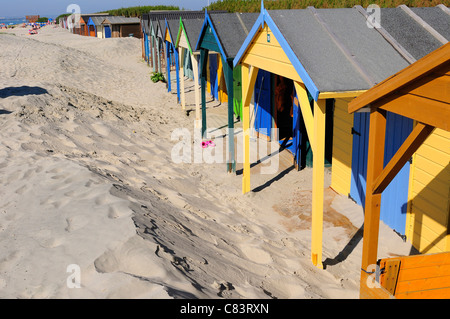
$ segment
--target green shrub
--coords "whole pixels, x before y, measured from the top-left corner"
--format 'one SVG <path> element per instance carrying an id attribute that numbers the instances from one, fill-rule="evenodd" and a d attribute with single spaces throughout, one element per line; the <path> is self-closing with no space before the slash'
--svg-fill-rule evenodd
<path id="1" fill-rule="evenodd" d="M 151 80 L 155 83 L 160 82 L 158 81 L 165 82 L 165 79 L 163 74 L 161 73 L 153 72 L 151 76 Z"/>

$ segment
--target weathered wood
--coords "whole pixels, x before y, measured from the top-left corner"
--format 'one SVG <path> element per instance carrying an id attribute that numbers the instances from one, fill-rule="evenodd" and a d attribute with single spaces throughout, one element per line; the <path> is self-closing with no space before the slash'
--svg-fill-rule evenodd
<path id="1" fill-rule="evenodd" d="M 417 124 L 411 133 L 386 166 L 381 173 L 373 183 L 372 194 L 381 194 L 384 190 L 394 178 L 401 169 L 433 131 L 434 127 L 420 123 Z"/>
<path id="2" fill-rule="evenodd" d="M 377 260 L 378 238 L 380 214 L 381 194 L 374 194 L 369 190 L 372 190 L 375 181 L 381 173 L 383 169 L 385 139 L 386 123 L 386 114 L 383 110 L 372 109 L 370 117 L 370 127 L 368 153 L 366 187 L 365 215 L 364 222 L 363 246 L 362 257 L 362 269 L 367 270 L 370 265 L 376 264 Z"/>

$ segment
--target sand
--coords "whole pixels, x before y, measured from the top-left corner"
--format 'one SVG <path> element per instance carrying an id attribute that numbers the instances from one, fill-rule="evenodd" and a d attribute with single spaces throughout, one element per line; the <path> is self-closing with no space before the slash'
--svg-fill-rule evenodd
<path id="1" fill-rule="evenodd" d="M 271 174 L 252 174 L 252 193 L 241 195 L 241 175 L 227 174 L 225 163 L 175 163 L 171 152 L 180 142 L 171 135 L 181 128 L 194 135 L 194 113 L 182 111 L 175 94 L 167 92 L 165 84 L 150 82 L 151 69 L 141 59 L 141 41 L 133 38 L 109 39 L 89 38 L 71 34 L 62 29 L 48 26 L 32 37 L 22 28 L 3 31 L 0 37 L 0 298 L 245 298 L 358 299 L 362 241 L 363 210 L 351 200 L 330 190 L 330 170 L 326 170 L 323 257 L 326 267 L 322 270 L 313 266 L 310 260 L 311 233 L 310 222 L 312 172 L 310 168 L 299 171 L 281 168 Z M 379 257 L 410 254 L 411 246 L 381 222 Z M 211 114 L 226 114 L 225 106 L 210 102 Z M 187 146 L 194 152 L 202 151 L 199 146 L 188 141 Z M 193 90 L 187 94 L 188 105 L 193 105 Z"/>

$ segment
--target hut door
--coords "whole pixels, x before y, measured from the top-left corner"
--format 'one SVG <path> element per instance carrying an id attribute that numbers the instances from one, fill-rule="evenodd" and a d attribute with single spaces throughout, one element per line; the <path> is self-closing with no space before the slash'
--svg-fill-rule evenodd
<path id="1" fill-rule="evenodd" d="M 367 159 L 368 147 L 369 127 L 370 113 L 354 113 L 354 122 L 352 130 L 353 140 L 352 163 L 351 184 L 350 197 L 358 204 L 364 207 L 365 201 L 366 176 L 367 172 Z"/>
<path id="2" fill-rule="evenodd" d="M 354 126 L 352 130 L 353 138 L 352 165 L 351 186 L 350 197 L 360 205 L 365 206 L 367 163 L 368 145 L 370 113 L 355 113 L 354 118 Z M 405 230 L 407 204 L 409 183 L 409 174 L 410 164 L 408 161 L 405 165 L 382 194 L 380 213 L 380 219 L 399 233 L 404 234 Z M 412 130 L 413 124 L 413 120 L 388 112 L 386 119 L 386 136 L 384 160 L 384 165 L 386 165 L 406 139 Z"/>
<path id="3" fill-rule="evenodd" d="M 255 129 L 259 136 L 265 136 L 270 140 L 272 126 L 272 122 L 271 83 L 271 73 L 260 69 L 256 80 L 254 92 L 255 92 L 254 101 L 255 108 L 254 112 L 255 122 Z"/>
<path id="4" fill-rule="evenodd" d="M 390 227 L 402 235 L 405 235 L 405 231 L 407 208 L 410 170 L 410 162 L 407 162 L 385 190 L 382 195 L 380 210 L 380 218 Z M 412 131 L 413 127 L 413 120 L 393 113 L 387 112 L 386 138 L 384 160 L 384 166 L 386 166 L 402 144 Z"/>
<path id="5" fill-rule="evenodd" d="M 96 34 L 95 27 L 91 25 L 89 27 L 89 36 L 94 37 L 96 37 Z"/>
<path id="6" fill-rule="evenodd" d="M 111 27 L 109 26 L 104 26 L 105 32 L 105 38 L 111 38 Z"/>

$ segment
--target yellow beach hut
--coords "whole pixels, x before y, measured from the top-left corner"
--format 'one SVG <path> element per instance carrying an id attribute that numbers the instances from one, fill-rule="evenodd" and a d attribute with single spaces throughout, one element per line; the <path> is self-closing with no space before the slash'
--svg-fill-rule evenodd
<path id="1" fill-rule="evenodd" d="M 365 109 L 370 112 L 370 125 L 366 198 L 360 292 L 361 298 L 419 298 L 450 299 L 450 277 L 447 272 L 450 267 L 450 212 L 450 61 L 450 44 L 447 43 L 363 94 L 349 104 L 348 112 L 352 113 Z M 426 238 L 421 233 L 427 233 L 427 240 L 424 246 L 419 242 L 419 248 L 425 255 L 377 259 L 380 206 L 383 190 L 387 188 L 402 167 L 411 157 L 422 169 L 413 170 L 411 181 L 413 194 L 408 205 L 419 208 L 408 212 L 413 221 L 413 232 L 418 235 L 412 236 L 413 243 L 419 238 Z M 386 142 L 390 139 L 386 132 L 386 112 L 392 112 L 409 118 L 415 121 L 414 129 L 391 160 L 385 166 L 383 156 Z M 426 247 L 441 247 L 434 252 Z"/>
<path id="2" fill-rule="evenodd" d="M 292 99 L 295 103 L 285 106 L 292 107 L 291 118 L 287 117 L 295 138 L 294 153 L 296 157 L 300 143 L 299 134 L 306 134 L 312 149 L 313 157 L 312 244 L 311 258 L 314 265 L 322 268 L 323 196 L 324 190 L 324 163 L 328 124 L 326 126 L 327 101 L 334 100 L 334 123 L 350 128 L 347 134 L 351 134 L 351 118 L 345 111 L 350 101 L 383 80 L 410 64 L 403 54 L 388 41 L 374 28 L 369 26 L 366 18 L 357 8 L 335 9 L 316 9 L 312 7 L 302 10 L 266 10 L 262 4 L 261 13 L 236 57 L 233 65 L 242 65 L 243 98 L 244 156 L 243 193 L 251 192 L 250 177 L 250 153 L 249 142 L 250 114 L 249 105 L 260 69 L 292 83 L 297 99 Z M 339 136 L 333 138 L 333 173 L 345 169 L 340 175 L 350 177 L 351 159 L 346 148 L 339 150 Z M 335 160 L 337 151 L 341 151 L 343 161 Z M 337 132 L 336 126 L 328 132 Z M 349 188 L 349 180 L 343 188 Z M 302 132 L 300 122 L 305 126 Z M 344 137 L 341 141 L 348 144 Z"/>

